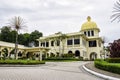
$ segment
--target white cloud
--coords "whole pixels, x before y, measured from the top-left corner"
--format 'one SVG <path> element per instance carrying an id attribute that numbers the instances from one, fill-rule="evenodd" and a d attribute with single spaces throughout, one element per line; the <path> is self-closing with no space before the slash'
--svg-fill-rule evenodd
<path id="1" fill-rule="evenodd" d="M 13 0 L 0 0 L 0 25 L 1 27 L 7 24 L 8 22 L 8 20 L 13 17 L 16 16 L 20 16 L 24 18 L 27 22 L 28 28 L 28 32 L 31 32 L 36 29 L 37 30 L 42 31 L 44 35 L 47 35 L 52 34 L 59 31 L 66 32 L 75 32 L 80 30 L 82 23 L 84 23 L 86 21 L 86 17 L 89 16 L 91 16 L 93 21 L 95 21 L 98 25 L 98 26 L 101 30 L 100 36 L 107 36 L 109 40 L 109 41 L 113 41 L 115 39 L 120 38 L 119 34 L 120 36 L 119 29 L 120 31 L 119 23 L 113 22 L 115 23 L 111 23 L 110 21 L 110 17 L 112 14 L 113 6 L 116 0 L 103 0 L 105 1 L 99 0 L 14 0 L 14 3 Z M 109 35 L 110 34 L 112 35 Z"/>

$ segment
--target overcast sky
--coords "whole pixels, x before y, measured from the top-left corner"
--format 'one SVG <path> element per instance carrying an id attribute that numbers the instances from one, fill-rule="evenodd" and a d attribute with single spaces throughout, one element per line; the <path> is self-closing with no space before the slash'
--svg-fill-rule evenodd
<path id="1" fill-rule="evenodd" d="M 114 41 L 112 40 L 119 39 L 120 37 L 120 23 L 115 22 L 111 23 L 110 17 L 112 14 L 114 3 L 118 0 L 0 0 L 0 27 L 7 25 L 7 23 L 10 21 L 8 20 L 12 18 L 15 16 L 20 16 L 27 22 L 26 26 L 27 24 L 27 31 L 24 32 L 31 32 L 35 30 L 39 30 L 41 32 L 46 36 L 60 31 L 64 33 L 78 32 L 81 28 L 81 26 L 85 21 L 86 23 L 86 17 L 91 15 L 92 21 L 96 22 L 101 31 L 100 34 L 100 36 L 104 36 L 108 38 L 109 42 Z"/>

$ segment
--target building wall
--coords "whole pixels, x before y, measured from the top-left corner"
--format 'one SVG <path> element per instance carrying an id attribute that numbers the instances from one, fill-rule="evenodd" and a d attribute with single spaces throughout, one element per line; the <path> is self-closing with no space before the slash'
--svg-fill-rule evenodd
<path id="1" fill-rule="evenodd" d="M 51 38 L 50 38 L 46 40 L 46 39 L 41 41 L 45 42 L 49 42 L 49 45 L 50 51 L 48 52 L 49 54 L 54 53 L 54 54 L 58 53 L 62 54 L 62 50 L 64 45 L 64 54 L 68 54 L 69 51 L 73 51 L 71 52 L 75 54 L 76 51 L 79 51 L 80 52 L 80 56 L 84 58 L 85 59 L 90 59 L 91 52 L 92 53 L 96 53 L 96 55 L 97 53 L 96 58 L 100 58 L 100 55 L 103 48 L 103 43 L 102 45 L 101 38 L 99 36 L 99 31 L 98 30 L 94 30 L 93 28 L 94 34 L 94 36 L 89 36 L 89 38 L 86 34 L 86 36 L 83 34 L 79 35 L 75 34 L 74 35 L 70 35 L 65 39 L 63 40 L 64 44 L 63 46 L 62 42 L 60 42 L 60 46 L 56 46 L 55 42 L 54 41 L 54 46 L 51 46 L 51 41 L 55 40 Z M 89 41 L 93 41 L 91 40 L 96 40 L 96 42 L 97 46 L 95 47 L 89 47 Z M 79 39 L 80 40 L 80 44 L 75 45 L 74 39 Z M 67 40 L 72 40 L 73 44 L 72 42 L 72 45 L 67 45 Z M 42 47 L 47 47 L 45 46 L 44 46 Z M 81 33 L 80 31 L 79 33 Z M 49 35 L 48 37 L 50 37 Z"/>

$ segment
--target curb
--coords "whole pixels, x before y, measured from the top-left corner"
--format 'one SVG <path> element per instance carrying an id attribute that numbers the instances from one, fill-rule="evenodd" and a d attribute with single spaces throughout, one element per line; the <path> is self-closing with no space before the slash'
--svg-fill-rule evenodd
<path id="1" fill-rule="evenodd" d="M 98 73 L 89 69 L 84 66 L 86 65 L 81 66 L 83 67 L 83 69 L 90 73 L 94 75 L 102 78 L 108 80 L 120 80 L 119 78 L 117 78 L 105 75 Z"/>

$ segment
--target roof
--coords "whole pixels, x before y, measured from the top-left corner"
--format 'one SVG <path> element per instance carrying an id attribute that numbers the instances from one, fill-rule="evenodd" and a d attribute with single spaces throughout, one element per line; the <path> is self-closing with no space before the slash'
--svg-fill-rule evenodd
<path id="1" fill-rule="evenodd" d="M 41 37 L 38 39 L 36 40 L 42 40 L 52 38 L 58 37 L 63 33 L 57 33 L 47 36 Z M 75 32 L 71 33 L 66 33 L 65 35 L 69 37 L 70 36 L 82 35 L 82 33 L 80 32 Z"/>
<path id="2" fill-rule="evenodd" d="M 15 47 L 15 43 L 11 43 L 2 41 L 0 41 L 0 46 L 9 47 Z M 25 48 L 25 46 L 23 45 L 18 45 L 19 48 Z"/>
<path id="3" fill-rule="evenodd" d="M 81 27 L 81 31 L 87 30 L 96 29 L 100 31 L 99 28 L 98 28 L 96 23 L 92 21 L 91 22 L 91 17 L 89 15 L 87 18 L 87 22 L 83 23 Z"/>

